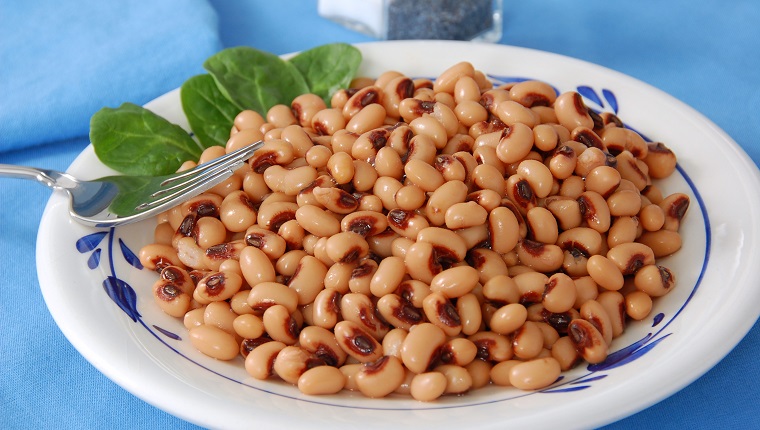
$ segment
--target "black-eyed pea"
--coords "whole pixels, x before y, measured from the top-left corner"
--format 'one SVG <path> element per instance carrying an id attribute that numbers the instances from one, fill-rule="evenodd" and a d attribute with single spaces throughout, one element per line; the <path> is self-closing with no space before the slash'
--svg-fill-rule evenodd
<path id="1" fill-rule="evenodd" d="M 245 230 L 245 243 L 250 246 L 260 249 L 266 256 L 272 260 L 275 260 L 281 257 L 285 252 L 287 248 L 287 243 L 281 236 L 274 232 L 254 225 Z"/>
<path id="2" fill-rule="evenodd" d="M 642 200 L 638 191 L 624 190 L 613 192 L 607 199 L 607 204 L 609 208 L 610 215 L 614 217 L 623 216 L 635 216 L 640 212 L 642 205 Z"/>
<path id="3" fill-rule="evenodd" d="M 192 297 L 192 292 L 188 293 L 183 291 L 182 287 L 174 282 L 166 279 L 160 279 L 154 283 L 152 290 L 155 301 L 162 310 L 167 314 L 177 318 L 182 317 L 187 314 L 191 307 Z"/>
<path id="4" fill-rule="evenodd" d="M 312 324 L 316 326 L 327 329 L 332 329 L 342 317 L 340 310 L 340 303 L 342 296 L 340 292 L 332 288 L 326 288 L 317 295 L 312 306 Z"/>
<path id="5" fill-rule="evenodd" d="M 613 247 L 607 252 L 607 257 L 618 269 L 624 275 L 630 275 L 634 274 L 641 268 L 645 266 L 654 264 L 655 260 L 654 253 L 650 247 L 642 243 L 633 242 L 631 243 L 623 243 Z"/>
<path id="6" fill-rule="evenodd" d="M 423 135 L 429 138 L 432 142 L 435 148 L 442 149 L 448 143 L 448 134 L 446 129 L 442 123 L 438 121 L 434 116 L 424 115 L 412 120 L 409 125 L 416 135 Z"/>
<path id="7" fill-rule="evenodd" d="M 370 292 L 377 297 L 381 297 L 396 290 L 403 279 L 405 274 L 405 266 L 403 258 L 391 256 L 385 258 L 379 263 L 378 268 L 374 274 L 370 282 Z"/>
<path id="8" fill-rule="evenodd" d="M 464 202 L 469 191 L 468 185 L 461 181 L 450 181 L 445 183 L 430 194 L 425 210 L 425 214 L 431 225 L 443 225 L 445 222 L 445 212 L 451 206 L 456 203 Z"/>
<path id="9" fill-rule="evenodd" d="M 600 363 L 606 359 L 608 352 L 608 345 L 603 336 L 592 323 L 583 319 L 573 319 L 568 326 L 568 335 L 572 341 L 576 349 L 583 358 L 583 359 L 592 364 Z"/>
<path id="10" fill-rule="evenodd" d="M 425 203 L 427 197 L 424 190 L 416 185 L 412 184 L 405 185 L 396 191 L 394 198 L 396 204 L 400 209 L 407 210 L 416 210 L 422 207 Z"/>
<path id="11" fill-rule="evenodd" d="M 610 316 L 604 307 L 600 303 L 595 300 L 588 300 L 581 306 L 579 310 L 581 317 L 592 324 L 602 335 L 607 345 L 610 345 L 614 336 L 612 324 Z"/>
<path id="12" fill-rule="evenodd" d="M 611 223 L 610 209 L 604 199 L 599 193 L 592 191 L 585 191 L 577 199 L 582 217 L 590 227 L 603 234 L 609 230 Z"/>
<path id="13" fill-rule="evenodd" d="M 471 227 L 484 224 L 488 216 L 488 211 L 476 202 L 468 201 L 470 202 L 455 203 L 446 210 L 444 218 L 446 226 L 450 229 L 454 230 Z"/>
<path id="14" fill-rule="evenodd" d="M 638 238 L 638 242 L 648 246 L 652 251 L 655 258 L 665 257 L 672 254 L 681 249 L 682 243 L 682 239 L 680 233 L 676 231 L 662 229 L 658 231 L 649 231 L 645 232 Z"/>
<path id="15" fill-rule="evenodd" d="M 578 199 L 582 195 L 585 190 L 585 183 L 582 177 L 573 175 L 565 179 L 561 182 L 559 193 L 560 196 L 574 199 Z"/>
<path id="16" fill-rule="evenodd" d="M 345 362 L 347 358 L 347 354 L 341 349 L 333 333 L 329 330 L 322 327 L 314 326 L 306 326 L 301 331 L 299 335 L 299 346 L 319 359 L 329 366 L 338 367 L 342 366 Z"/>
<path id="17" fill-rule="evenodd" d="M 401 347 L 405 338 L 408 334 L 408 330 L 401 328 L 392 328 L 383 338 L 381 344 L 385 355 L 394 356 L 400 359 L 401 357 Z"/>
<path id="18" fill-rule="evenodd" d="M 559 234 L 557 238 L 557 245 L 564 250 L 569 251 L 575 250 L 587 256 L 595 255 L 601 253 L 603 249 L 603 243 L 604 239 L 601 234 L 597 230 L 587 227 L 574 227 Z"/>
<path id="19" fill-rule="evenodd" d="M 190 328 L 198 326 L 203 324 L 203 315 L 205 310 L 204 306 L 188 310 L 183 317 L 183 325 L 189 330 Z"/>
<path id="20" fill-rule="evenodd" d="M 599 288 L 595 281 L 588 274 L 580 277 L 575 278 L 574 282 L 576 290 L 576 300 L 573 307 L 577 309 L 588 300 L 592 300 L 596 299 L 599 293 Z"/>
<path id="21" fill-rule="evenodd" d="M 422 215 L 414 211 L 397 208 L 389 210 L 386 217 L 387 219 L 387 226 L 394 232 L 404 237 L 414 240 L 416 240 L 419 232 L 430 227 L 428 220 Z"/>
<path id="22" fill-rule="evenodd" d="M 149 270 L 160 271 L 166 267 L 173 266 L 185 267 L 181 260 L 180 261 L 177 251 L 170 245 L 150 244 L 141 248 L 138 254 L 138 256 L 142 265 Z"/>
<path id="23" fill-rule="evenodd" d="M 444 270 L 437 274 L 431 279 L 430 284 L 431 292 L 439 292 L 448 298 L 457 298 L 469 293 L 474 289 L 478 282 L 479 278 L 477 270 L 472 267 L 467 265 L 457 266 Z"/>
<path id="24" fill-rule="evenodd" d="M 514 366 L 524 362 L 521 360 L 508 360 L 497 363 L 491 368 L 489 374 L 491 380 L 495 385 L 504 386 L 512 386 L 510 379 L 511 370 Z"/>
<path id="25" fill-rule="evenodd" d="M 464 367 L 471 363 L 476 358 L 478 351 L 477 346 L 469 339 L 461 337 L 456 337 L 447 341 L 441 348 L 441 362 L 445 364 L 450 364 Z"/>
<path id="26" fill-rule="evenodd" d="M 502 305 L 509 304 L 517 304 L 521 298 L 521 293 L 515 281 L 507 275 L 498 275 L 483 284 L 482 293 L 485 299 Z"/>
<path id="27" fill-rule="evenodd" d="M 472 383 L 472 389 L 482 388 L 488 385 L 491 381 L 490 376 L 490 372 L 492 368 L 492 364 L 484 360 L 476 358 L 467 365 L 464 366 L 471 375 Z"/>
<path id="28" fill-rule="evenodd" d="M 410 395 L 416 400 L 425 402 L 434 401 L 444 394 L 447 384 L 447 378 L 443 373 L 435 371 L 416 374 L 413 378 L 410 385 Z"/>
<path id="29" fill-rule="evenodd" d="M 406 368 L 415 373 L 422 373 L 428 370 L 439 358 L 441 346 L 446 342 L 446 336 L 443 330 L 431 323 L 422 323 L 413 327 L 405 338 L 401 348 L 401 358 L 403 363 Z"/>
<path id="30" fill-rule="evenodd" d="M 502 174 L 497 167 L 490 164 L 480 164 L 472 171 L 472 182 L 480 189 L 486 189 L 495 191 L 504 197 L 505 193 L 505 182 Z"/>
<path id="31" fill-rule="evenodd" d="M 529 183 L 526 179 L 519 175 L 513 174 L 506 179 L 505 186 L 505 194 L 508 199 L 513 202 L 523 216 L 532 208 L 537 206 L 538 200 Z"/>
<path id="32" fill-rule="evenodd" d="M 525 324 L 527 317 L 527 310 L 524 305 L 517 303 L 511 303 L 500 307 L 491 317 L 488 324 L 492 331 L 499 334 L 506 335 L 513 333 Z"/>
<path id="33" fill-rule="evenodd" d="M 284 306 L 290 314 L 296 311 L 298 304 L 298 296 L 296 291 L 283 284 L 275 282 L 261 282 L 251 288 L 248 293 L 247 302 L 250 308 L 256 312 L 262 313 L 271 306 L 278 305 Z"/>
<path id="34" fill-rule="evenodd" d="M 396 294 L 386 294 L 379 299 L 377 303 L 377 309 L 381 316 L 391 325 L 398 328 L 407 330 L 414 325 L 424 321 L 424 315 L 419 308 L 412 305 L 412 303 Z"/>
<path id="35" fill-rule="evenodd" d="M 653 305 L 653 301 L 650 295 L 638 290 L 628 293 L 625 297 L 626 314 L 631 318 L 638 321 L 645 319 L 651 312 Z"/>
<path id="36" fill-rule="evenodd" d="M 382 346 L 372 335 L 367 332 L 356 323 L 351 321 L 340 321 L 335 325 L 334 332 L 339 345 L 349 356 L 362 363 L 372 362 L 377 360 L 383 356 Z"/>
<path id="37" fill-rule="evenodd" d="M 645 159 L 648 152 L 648 146 L 646 141 L 636 131 L 623 127 L 605 127 L 600 131 L 600 136 L 605 147 L 611 152 L 615 154 L 624 151 L 630 151 L 636 158 Z"/>
<path id="38" fill-rule="evenodd" d="M 267 121 L 257 112 L 252 110 L 247 109 L 238 113 L 235 117 L 233 121 L 235 128 L 239 130 L 252 129 L 257 129 Z"/>
<path id="39" fill-rule="evenodd" d="M 378 317 L 375 304 L 369 296 L 361 293 L 347 293 L 342 296 L 340 303 L 341 315 L 343 320 L 354 322 L 366 332 L 370 334 L 379 341 L 387 334 L 390 329 L 387 323 Z"/>
<path id="40" fill-rule="evenodd" d="M 523 239 L 518 242 L 516 250 L 521 263 L 528 267 L 540 272 L 553 272 L 557 270 L 562 266 L 564 259 L 564 255 L 563 251 L 559 246 L 552 244 L 547 244 L 527 239 Z"/>
<path id="41" fill-rule="evenodd" d="M 327 165 L 327 170 L 335 180 L 337 184 L 346 184 L 352 181 L 355 172 L 353 160 L 350 154 L 343 152 L 335 152 L 329 159 Z"/>
<path id="42" fill-rule="evenodd" d="M 310 255 L 302 249 L 294 249 L 284 253 L 283 255 L 276 260 L 275 265 L 276 273 L 286 277 L 290 277 L 294 275 L 300 261 L 305 255 Z"/>
<path id="43" fill-rule="evenodd" d="M 245 358 L 244 366 L 248 374 L 256 379 L 263 380 L 268 378 L 274 374 L 274 361 L 280 351 L 287 346 L 283 343 L 275 341 L 270 341 L 261 344 L 252 349 Z"/>
<path id="44" fill-rule="evenodd" d="M 665 221 L 665 216 L 664 212 L 658 204 L 651 203 L 642 206 L 641 210 L 638 215 L 639 221 L 643 229 L 651 232 L 660 230 L 663 226 Z"/>
<path id="45" fill-rule="evenodd" d="M 672 290 L 676 283 L 676 278 L 672 271 L 664 266 L 652 264 L 648 264 L 641 268 L 636 274 L 634 278 L 634 283 L 637 289 L 646 293 L 652 297 L 660 297 L 666 294 Z"/>
<path id="46" fill-rule="evenodd" d="M 358 387 L 356 383 L 356 376 L 363 366 L 362 363 L 352 363 L 346 364 L 340 367 L 340 370 L 346 378 L 344 389 L 351 391 L 358 391 Z"/>
<path id="47" fill-rule="evenodd" d="M 347 292 L 349 289 L 349 282 L 353 271 L 357 265 L 356 263 L 335 263 L 328 267 L 324 279 L 324 287 L 327 289 L 332 289 L 342 294 Z"/>
<path id="48" fill-rule="evenodd" d="M 593 255 L 588 258 L 587 267 L 588 273 L 595 282 L 601 287 L 607 290 L 615 291 L 619 290 L 623 287 L 624 279 L 623 273 L 621 272 L 620 267 L 607 257 L 600 255 Z"/>
<path id="49" fill-rule="evenodd" d="M 476 248 L 470 250 L 467 255 L 466 259 L 470 265 L 478 271 L 479 275 L 479 282 L 483 284 L 487 283 L 492 277 L 508 274 L 508 268 L 505 262 L 501 257 L 501 255 L 492 250 L 484 248 Z"/>
<path id="50" fill-rule="evenodd" d="M 544 348 L 544 339 L 543 334 L 536 322 L 530 321 L 526 321 L 523 325 L 514 332 L 512 343 L 513 350 L 515 356 L 523 360 L 528 360 L 538 357 Z"/>
<path id="51" fill-rule="evenodd" d="M 501 362 L 513 358 L 514 354 L 511 343 L 510 338 L 504 335 L 489 331 L 481 331 L 468 337 L 478 348 L 478 353 L 477 358 L 491 362 Z"/>
<path id="52" fill-rule="evenodd" d="M 551 191 L 554 181 L 552 173 L 544 163 L 536 160 L 524 160 L 519 163 L 516 173 L 527 180 L 536 196 L 540 198 L 548 196 Z"/>
<path id="53" fill-rule="evenodd" d="M 516 285 L 520 295 L 520 303 L 541 303 L 549 278 L 547 275 L 541 272 L 533 271 L 527 271 L 516 275 L 512 275 L 512 278 Z"/>
<path id="54" fill-rule="evenodd" d="M 371 398 L 379 398 L 387 396 L 396 390 L 405 379 L 406 373 L 402 363 L 400 359 L 394 356 L 384 356 L 372 362 L 366 362 L 355 376 L 357 387 L 362 394 Z"/>
<path id="55" fill-rule="evenodd" d="M 498 207 L 491 211 L 488 218 L 488 223 L 491 241 L 491 249 L 501 254 L 507 253 L 515 248 L 520 238 L 519 229 L 519 222 L 514 212 L 506 207 Z"/>
<path id="56" fill-rule="evenodd" d="M 562 313 L 567 311 L 573 307 L 576 302 L 577 296 L 576 286 L 572 278 L 565 274 L 561 273 L 556 273 L 548 278 L 542 299 L 542 303 L 549 312 L 558 313 Z"/>
<path id="57" fill-rule="evenodd" d="M 366 256 L 369 251 L 369 246 L 364 238 L 360 235 L 350 231 L 340 232 L 329 237 L 326 242 L 325 249 L 329 258 L 336 263 L 351 263 Z"/>
<path id="58" fill-rule="evenodd" d="M 553 345 L 551 349 L 551 354 L 554 359 L 556 359 L 559 364 L 562 371 L 566 371 L 571 369 L 577 365 L 583 359 L 576 349 L 571 337 L 569 336 L 562 336 Z"/>
<path id="59" fill-rule="evenodd" d="M 489 228 L 488 223 L 457 230 L 455 233 L 463 240 L 467 249 L 477 248 L 488 241 L 489 235 Z"/>
<path id="60" fill-rule="evenodd" d="M 379 234 L 386 230 L 388 223 L 386 216 L 381 213 L 373 211 L 356 211 L 344 216 L 341 221 L 341 231 L 345 232 L 349 231 L 360 235 L 366 238 L 367 237 Z"/>
<path id="61" fill-rule="evenodd" d="M 327 212 L 316 206 L 312 205 L 305 205 L 298 208 L 295 212 L 295 218 L 304 229 L 310 233 L 320 237 L 328 237 L 340 232 L 340 221 Z"/>
<path id="62" fill-rule="evenodd" d="M 638 190 L 643 190 L 651 181 L 647 174 L 643 171 L 638 159 L 630 152 L 626 150 L 616 156 L 617 161 L 615 168 L 620 172 L 621 178 L 631 181 Z"/>
<path id="63" fill-rule="evenodd" d="M 623 333 L 626 323 L 625 298 L 619 291 L 604 291 L 599 294 L 595 300 L 603 307 L 609 316 L 612 326 L 613 338 L 619 336 Z"/>
<path id="64" fill-rule="evenodd" d="M 300 330 L 298 323 L 290 311 L 283 305 L 276 304 L 267 308 L 263 314 L 262 319 L 266 332 L 273 340 L 281 342 L 287 345 L 293 345 L 297 343 Z"/>
<path id="65" fill-rule="evenodd" d="M 355 293 L 359 293 L 367 295 L 370 295 L 370 283 L 379 264 L 370 258 L 364 258 L 366 259 L 360 260 L 352 272 L 349 281 L 349 291 Z"/>
<path id="66" fill-rule="evenodd" d="M 202 353 L 215 359 L 228 361 L 237 357 L 239 353 L 239 346 L 234 336 L 218 327 L 210 325 L 202 324 L 189 329 L 188 334 L 192 345 Z"/>
<path id="67" fill-rule="evenodd" d="M 664 229 L 673 231 L 677 231 L 680 227 L 681 222 L 687 211 L 690 203 L 690 199 L 688 195 L 681 193 L 674 193 L 664 198 L 659 204 L 665 215 L 665 220 L 663 226 Z"/>
<path id="68" fill-rule="evenodd" d="M 230 303 L 223 301 L 221 302 L 212 302 L 205 306 L 203 317 L 203 324 L 217 327 L 231 334 L 235 335 L 236 333 L 234 329 L 234 321 L 237 315 L 231 308 Z"/>
<path id="69" fill-rule="evenodd" d="M 455 93 L 456 83 L 462 78 L 466 76 L 471 77 L 475 77 L 475 68 L 471 63 L 464 61 L 455 64 L 444 71 L 433 81 L 433 90 L 436 92 L 445 92 L 451 94 Z"/>
<path id="70" fill-rule="evenodd" d="M 306 255 L 300 260 L 295 272 L 288 282 L 288 288 L 294 290 L 298 297 L 298 304 L 303 306 L 314 301 L 316 297 L 324 288 L 324 282 L 327 271 L 326 265 L 315 256 Z"/>
<path id="71" fill-rule="evenodd" d="M 606 198 L 610 196 L 618 187 L 620 185 L 621 177 L 619 172 L 614 167 L 603 165 L 594 168 L 587 174 L 585 180 L 586 186 L 586 190 L 596 192 Z"/>
<path id="72" fill-rule="evenodd" d="M 395 241 L 400 238 L 402 238 L 402 236 L 390 229 L 387 229 L 383 232 L 366 238 L 369 246 L 369 252 L 380 258 L 385 258 L 391 256 L 397 256 L 404 258 L 402 255 L 396 255 L 397 250 L 394 246 Z"/>
<path id="73" fill-rule="evenodd" d="M 611 248 L 624 243 L 628 243 L 636 241 L 639 236 L 639 231 L 641 227 L 640 220 L 638 217 L 622 216 L 615 219 L 607 233 L 607 246 Z"/>
<path id="74" fill-rule="evenodd" d="M 309 395 L 319 395 L 334 394 L 339 392 L 344 388 L 346 381 L 346 377 L 339 368 L 330 366 L 317 366 L 305 371 L 298 379 L 297 386 L 302 393 Z"/>
<path id="75" fill-rule="evenodd" d="M 476 101 L 464 100 L 455 105 L 454 111 L 460 123 L 469 128 L 475 124 L 481 122 L 486 121 L 488 117 L 488 112 L 481 104 Z"/>
<path id="76" fill-rule="evenodd" d="M 267 199 L 259 208 L 257 215 L 257 224 L 262 227 L 276 232 L 285 222 L 296 219 L 295 213 L 299 207 L 295 202 L 285 201 L 270 201 Z"/>
<path id="77" fill-rule="evenodd" d="M 435 367 L 434 371 L 438 372 L 444 375 L 447 381 L 444 394 L 464 394 L 472 388 L 473 383 L 472 378 L 465 367 L 449 364 L 446 364 Z"/>
<path id="78" fill-rule="evenodd" d="M 409 303 L 414 307 L 420 309 L 422 308 L 424 298 L 431 293 L 429 284 L 418 280 L 404 280 L 399 286 L 396 292 L 403 300 Z"/>
<path id="79" fill-rule="evenodd" d="M 459 334 L 462 328 L 461 321 L 456 309 L 447 296 L 440 292 L 433 292 L 423 299 L 423 310 L 428 321 L 440 328 L 448 336 L 455 336 Z"/>
<path id="80" fill-rule="evenodd" d="M 556 381 L 559 377 L 562 370 L 558 361 L 552 357 L 543 357 L 515 364 L 509 370 L 509 380 L 511 385 L 522 390 L 536 390 L 548 387 Z"/>
<path id="81" fill-rule="evenodd" d="M 361 135 L 366 132 L 373 130 L 382 126 L 387 114 L 385 107 L 377 103 L 373 103 L 364 107 L 353 115 L 348 121 L 345 128 L 347 131 Z"/>
<path id="82" fill-rule="evenodd" d="M 292 384 L 297 385 L 300 377 L 307 371 L 324 364 L 312 354 L 297 346 L 289 345 L 281 349 L 276 355 L 272 369 L 274 373 L 282 379 Z M 249 356 L 255 352 L 259 348 L 255 348 Z"/>
<path id="83" fill-rule="evenodd" d="M 559 196 L 546 199 L 545 204 L 546 209 L 550 211 L 557 221 L 559 227 L 563 230 L 568 230 L 580 226 L 582 222 L 582 218 L 578 201 L 573 198 Z"/>
<path id="84" fill-rule="evenodd" d="M 649 176 L 654 179 L 660 179 L 668 177 L 675 171 L 677 163 L 677 158 L 672 150 L 670 150 L 667 146 L 660 142 L 654 142 L 647 145 L 647 154 L 643 159 L 649 169 Z"/>
<path id="85" fill-rule="evenodd" d="M 317 202 L 333 213 L 342 214 L 347 214 L 356 210 L 359 205 L 358 199 L 350 193 L 337 187 L 329 187 L 325 188 L 321 187 L 315 187 L 312 191 L 313 195 Z"/>
<path id="86" fill-rule="evenodd" d="M 386 176 L 380 176 L 376 181 L 373 187 L 372 193 L 373 193 L 375 197 L 379 198 L 382 203 L 381 211 L 383 209 L 390 210 L 398 208 L 395 198 L 396 193 L 404 186 L 398 179 Z"/>
<path id="87" fill-rule="evenodd" d="M 232 325 L 236 334 L 245 339 L 255 339 L 261 337 L 264 333 L 264 324 L 260 317 L 253 314 L 243 314 L 234 318 Z"/>
<path id="88" fill-rule="evenodd" d="M 243 282 L 242 277 L 234 272 L 211 272 L 200 280 L 196 288 L 193 293 L 193 298 L 200 303 L 207 303 L 219 301 L 226 301 L 241 289 Z"/>
<path id="89" fill-rule="evenodd" d="M 346 125 L 346 120 L 340 109 L 334 108 L 327 108 L 314 113 L 311 119 L 311 127 L 317 134 L 325 136 L 333 136 L 340 130 L 344 130 Z"/>
<path id="90" fill-rule="evenodd" d="M 583 100 L 581 95 L 576 92 L 573 91 L 560 94 L 556 99 L 554 103 L 554 109 L 560 124 L 571 131 L 577 127 L 582 127 L 593 128 L 593 121 Z"/>
<path id="91" fill-rule="evenodd" d="M 261 282 L 271 282 L 275 281 L 276 277 L 274 266 L 268 256 L 261 250 L 253 246 L 247 246 L 240 251 L 240 267 L 244 278 L 248 285 L 252 287 Z"/>

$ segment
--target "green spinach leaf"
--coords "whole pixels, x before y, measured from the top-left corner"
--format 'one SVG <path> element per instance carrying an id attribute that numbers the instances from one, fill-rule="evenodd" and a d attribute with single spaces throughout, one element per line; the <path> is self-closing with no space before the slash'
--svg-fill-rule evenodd
<path id="1" fill-rule="evenodd" d="M 191 128 L 203 147 L 218 145 L 225 146 L 230 136 L 230 132 L 235 116 L 241 111 L 238 107 L 226 98 L 217 85 L 212 76 L 206 74 L 195 76 L 186 81 L 182 86 L 180 92 L 182 107 Z"/>
<path id="2" fill-rule="evenodd" d="M 289 60 L 295 65 L 303 76 L 311 92 L 323 98 L 329 107 L 330 99 L 334 92 L 342 88 L 348 88 L 357 71 L 362 60 L 361 52 L 356 48 L 346 43 L 333 43 L 319 46 L 302 52 Z"/>
<path id="3" fill-rule="evenodd" d="M 248 47 L 236 47 L 223 50 L 209 58 L 205 61 L 203 66 L 214 78 L 223 94 L 241 109 L 251 109 L 263 115 L 273 106 L 277 104 L 289 104 L 298 95 L 309 92 L 306 82 L 297 68 L 289 62 L 282 59 L 276 55 Z"/>
<path id="4" fill-rule="evenodd" d="M 202 151 L 200 146 L 185 130 L 148 110 L 131 103 L 125 103 L 117 108 L 103 108 L 92 116 L 90 124 L 90 140 L 97 156 L 105 165 L 119 172 L 130 175 L 163 175 L 175 172 L 185 160 L 198 158 Z"/>

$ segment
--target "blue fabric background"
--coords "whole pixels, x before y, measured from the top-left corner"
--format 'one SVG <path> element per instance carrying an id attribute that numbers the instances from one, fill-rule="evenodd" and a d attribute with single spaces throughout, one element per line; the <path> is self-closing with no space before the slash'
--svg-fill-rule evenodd
<path id="1" fill-rule="evenodd" d="M 301 50 L 333 41 L 362 42 L 373 40 L 318 17 L 314 0 L 268 1 L 182 0 L 101 2 L 94 0 L 55 1 L 45 0 L 33 2 L 0 1 L 0 162 L 65 169 L 87 144 L 89 117 L 102 106 L 115 106 L 126 101 L 140 104 L 180 85 L 186 79 L 200 71 L 203 59 L 225 46 L 249 45 L 278 54 Z M 664 90 L 702 112 L 735 139 L 760 165 L 760 25 L 760 3 L 750 0 L 692 2 L 687 0 L 625 2 L 538 0 L 519 2 L 504 1 L 504 34 L 501 43 L 539 49 L 580 58 L 623 72 Z M 108 380 L 79 355 L 55 326 L 39 291 L 34 250 L 39 219 L 50 192 L 37 184 L 0 178 L 0 370 L 0 428 L 134 429 L 187 428 L 195 427 L 146 404 Z M 760 428 L 760 359 L 760 327 L 757 323 L 744 340 L 717 366 L 688 387 L 652 407 L 607 427 L 611 429 L 660 428 Z"/>

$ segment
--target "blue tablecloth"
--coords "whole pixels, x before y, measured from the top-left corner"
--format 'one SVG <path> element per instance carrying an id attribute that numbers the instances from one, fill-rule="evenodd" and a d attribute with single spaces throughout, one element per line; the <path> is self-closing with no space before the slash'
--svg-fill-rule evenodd
<path id="1" fill-rule="evenodd" d="M 126 100 L 140 104 L 178 86 L 189 77 L 200 72 L 203 59 L 225 46 L 249 45 L 278 54 L 302 50 L 325 43 L 339 41 L 353 43 L 373 40 L 318 17 L 315 0 L 273 1 L 176 0 L 115 2 L 84 0 L 61 2 L 47 0 L 32 2 L 3 2 L 0 6 L 0 162 L 65 169 L 86 145 L 89 116 L 102 106 L 114 106 Z M 702 112 L 735 139 L 757 164 L 760 160 L 760 3 L 753 0 L 691 2 L 687 0 L 622 2 L 538 0 L 523 2 L 504 1 L 503 43 L 569 55 L 615 69 L 660 88 Z M 61 333 L 45 308 L 36 276 L 35 245 L 38 224 L 50 191 L 30 182 L 2 179 L 0 183 L 0 382 L 0 428 L 127 428 L 131 429 L 188 428 L 194 427 L 141 401 L 103 376 L 81 357 Z M 688 387 L 648 409 L 608 426 L 612 429 L 655 428 L 760 428 L 760 359 L 760 327 L 757 323 L 743 341 L 718 365 Z"/>

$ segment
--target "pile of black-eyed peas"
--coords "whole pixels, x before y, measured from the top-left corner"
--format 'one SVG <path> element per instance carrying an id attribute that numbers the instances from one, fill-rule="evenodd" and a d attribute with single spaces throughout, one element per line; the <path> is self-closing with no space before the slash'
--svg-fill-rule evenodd
<path id="1" fill-rule="evenodd" d="M 648 143 L 612 114 L 592 112 L 575 91 L 557 95 L 552 87 L 536 80 L 494 87 L 472 64 L 462 61 L 433 80 L 413 79 L 391 70 L 374 79 L 359 79 L 333 96 L 329 106 L 316 95 L 304 94 L 288 105 L 274 106 L 264 117 L 250 110 L 237 115 L 227 146 L 206 149 L 198 164 L 260 139 L 266 143 L 230 180 L 159 217 L 154 242 L 139 251 L 143 266 L 160 274 L 152 292 L 161 310 L 183 320 L 195 348 L 218 360 L 239 360 L 253 378 L 281 378 L 308 394 L 331 394 L 348 388 L 373 398 L 401 392 L 424 402 L 494 384 L 532 390 L 550 386 L 562 373 L 582 362 L 598 363 L 606 359 L 611 341 L 622 333 L 628 321 L 649 316 L 655 299 L 674 288 L 675 275 L 655 260 L 681 248 L 679 227 L 690 201 L 683 193 L 664 194 L 651 180 L 667 177 L 675 170 L 676 156 L 663 143 Z"/>

